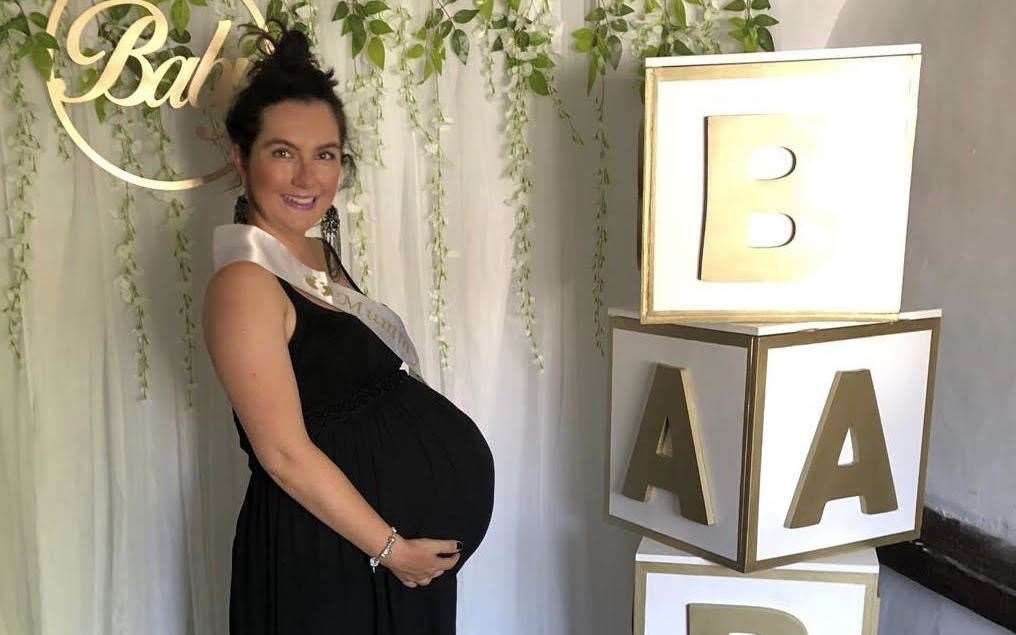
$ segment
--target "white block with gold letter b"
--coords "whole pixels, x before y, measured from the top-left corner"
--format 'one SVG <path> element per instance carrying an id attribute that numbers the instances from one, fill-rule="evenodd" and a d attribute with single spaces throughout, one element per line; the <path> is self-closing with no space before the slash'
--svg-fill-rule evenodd
<path id="1" fill-rule="evenodd" d="M 879 567 L 874 550 L 869 548 L 840 555 L 798 563 L 763 572 L 742 574 L 644 538 L 636 554 L 635 573 L 635 635 L 728 635 L 737 634 L 768 635 L 876 635 L 878 616 L 877 582 Z"/>
<path id="2" fill-rule="evenodd" d="M 696 326 L 641 323 L 633 312 L 611 310 L 611 395 L 607 486 L 607 515 L 642 534 L 745 573 L 854 548 L 910 540 L 919 535 L 940 311 L 904 313 L 899 321 L 876 323 L 713 324 Z"/>
<path id="3" fill-rule="evenodd" d="M 900 310 L 921 53 L 918 45 L 769 53 L 651 58 L 646 61 L 641 318 L 646 323 L 764 319 L 882 319 Z"/>

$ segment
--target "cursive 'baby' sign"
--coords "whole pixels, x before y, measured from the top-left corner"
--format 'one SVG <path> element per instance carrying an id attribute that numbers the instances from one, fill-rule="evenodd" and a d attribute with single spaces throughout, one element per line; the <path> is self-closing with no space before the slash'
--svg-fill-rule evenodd
<path id="1" fill-rule="evenodd" d="M 87 8 L 71 22 L 67 32 L 65 50 L 70 61 L 84 68 L 102 67 L 95 82 L 76 95 L 63 79 L 55 76 L 49 78 L 47 86 L 51 102 L 58 118 L 78 147 L 96 164 L 120 179 L 144 187 L 161 190 L 185 190 L 211 182 L 229 171 L 228 164 L 206 174 L 173 180 L 158 180 L 129 172 L 105 158 L 85 139 L 68 115 L 67 104 L 82 104 L 102 98 L 123 108 L 144 105 L 155 109 L 166 104 L 175 109 L 201 107 L 202 89 L 216 65 L 221 67 L 213 92 L 213 101 L 220 107 L 228 102 L 249 64 L 246 58 L 228 59 L 219 57 L 232 25 L 230 20 L 219 20 L 208 46 L 200 57 L 174 55 L 153 66 L 149 57 L 163 49 L 169 34 L 168 19 L 156 5 L 146 0 L 105 0 Z M 82 35 L 101 13 L 123 6 L 136 6 L 142 15 L 128 25 L 111 50 L 95 51 L 82 47 Z M 113 89 L 129 64 L 139 79 L 130 94 L 116 94 Z M 46 31 L 57 38 L 57 29 L 68 0 L 58 0 L 49 17 Z M 264 29 L 264 20 L 253 0 L 242 0 L 255 24 Z"/>

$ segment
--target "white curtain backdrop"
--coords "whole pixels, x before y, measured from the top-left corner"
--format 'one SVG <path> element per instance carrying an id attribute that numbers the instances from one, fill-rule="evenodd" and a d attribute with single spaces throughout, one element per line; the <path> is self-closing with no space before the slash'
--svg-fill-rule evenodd
<path id="1" fill-rule="evenodd" d="M 187 408 L 176 281 L 164 206 L 138 189 L 137 225 L 142 289 L 147 298 L 152 387 L 148 401 L 137 401 L 132 323 L 114 283 L 120 228 L 113 214 L 123 188 L 76 150 L 68 163 L 56 155 L 56 123 L 41 85 L 27 61 L 22 67 L 39 120 L 36 128 L 43 145 L 33 200 L 31 279 L 24 307 L 26 364 L 20 369 L 6 346 L 0 346 L 0 635 L 170 635 L 226 633 L 231 540 L 248 475 L 226 402 L 198 339 L 196 404 Z M 504 101 L 485 99 L 475 52 L 467 69 L 450 59 L 440 85 L 445 111 L 455 122 L 442 136 L 447 154 L 449 272 L 448 295 L 454 369 L 441 373 L 429 315 L 428 207 L 423 187 L 429 168 L 394 97 L 398 78 L 388 74 L 384 129 L 386 170 L 367 172 L 371 206 L 370 240 L 373 294 L 402 314 L 422 355 L 426 377 L 476 420 L 494 451 L 497 474 L 494 519 L 484 544 L 460 577 L 459 633 L 499 635 L 627 632 L 631 625 L 632 557 L 638 538 L 603 522 L 603 444 L 606 423 L 607 363 L 592 345 L 592 261 L 595 151 L 582 61 L 567 50 L 570 30 L 581 24 L 586 2 L 564 3 L 559 81 L 587 144 L 577 148 L 545 99 L 534 110 L 530 138 L 534 159 L 534 289 L 546 369 L 540 374 L 532 365 L 510 285 L 512 209 L 503 203 L 510 191 L 502 157 Z M 609 85 L 613 149 L 609 296 L 631 304 L 637 296 L 634 256 L 634 140 L 641 113 L 632 81 L 615 79 Z M 210 271 L 211 229 L 231 220 L 233 196 L 226 179 L 185 196 L 192 209 L 195 318 Z M 319 34 L 324 61 L 348 78 L 348 42 L 328 19 L 335 3 L 322 3 Z M 116 156 L 106 127 L 100 128 L 89 108 L 74 114 L 78 127 L 107 155 Z M 4 101 L 0 160 L 9 161 L 10 106 Z M 414 16 L 430 2 L 413 2 Z"/>

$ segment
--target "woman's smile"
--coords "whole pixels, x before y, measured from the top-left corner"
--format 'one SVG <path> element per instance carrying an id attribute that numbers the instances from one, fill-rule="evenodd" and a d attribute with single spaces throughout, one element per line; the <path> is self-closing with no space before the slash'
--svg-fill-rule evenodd
<path id="1" fill-rule="evenodd" d="M 317 196 L 296 196 L 283 193 L 282 198 L 285 204 L 291 208 L 301 211 L 309 211 L 313 210 L 317 201 Z"/>

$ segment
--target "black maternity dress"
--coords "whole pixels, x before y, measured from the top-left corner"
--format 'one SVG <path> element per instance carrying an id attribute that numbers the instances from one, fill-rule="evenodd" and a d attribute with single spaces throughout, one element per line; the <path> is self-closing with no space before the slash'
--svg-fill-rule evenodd
<path id="1" fill-rule="evenodd" d="M 239 516 L 233 545 L 230 602 L 230 635 L 447 635 L 455 633 L 456 574 L 481 541 L 491 519 L 494 481 L 493 459 L 487 444 L 473 421 L 442 395 L 400 369 L 401 359 L 355 316 L 318 305 L 278 278 L 296 310 L 296 325 L 288 347 L 299 390 L 305 424 L 311 439 L 344 473 L 375 510 L 404 537 L 458 540 L 463 543 L 462 558 L 456 566 L 424 587 L 407 588 L 383 565 L 372 574 L 366 555 L 302 507 L 274 482 L 260 465 L 234 411 L 233 416 L 252 473 Z"/>

